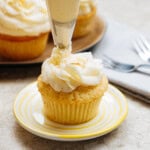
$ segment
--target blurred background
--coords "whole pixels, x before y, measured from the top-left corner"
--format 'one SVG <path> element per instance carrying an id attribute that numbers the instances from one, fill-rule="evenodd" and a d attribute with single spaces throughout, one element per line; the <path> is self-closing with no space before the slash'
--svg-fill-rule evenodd
<path id="1" fill-rule="evenodd" d="M 102 16 L 115 20 L 115 21 L 124 23 L 147 35 L 149 35 L 150 33 L 150 0 L 98 0 L 99 2 L 99 10 L 98 10 L 102 15 Z"/>

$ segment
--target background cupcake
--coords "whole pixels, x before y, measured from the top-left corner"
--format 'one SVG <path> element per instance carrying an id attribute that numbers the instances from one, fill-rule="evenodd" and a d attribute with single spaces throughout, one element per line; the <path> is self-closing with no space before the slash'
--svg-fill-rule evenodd
<path id="1" fill-rule="evenodd" d="M 13 60 L 26 60 L 35 58 L 42 54 L 45 48 L 47 42 L 48 34 L 48 33 L 50 29 L 47 12 L 45 1 L 46 0 L 1 0 L 0 3 L 0 56 Z"/>
<path id="2" fill-rule="evenodd" d="M 94 20 L 96 15 L 96 7 L 95 0 L 80 0 L 80 4 L 79 13 L 76 24 L 73 36 L 75 38 L 81 37 L 87 35 L 91 30 L 92 32 Z"/>

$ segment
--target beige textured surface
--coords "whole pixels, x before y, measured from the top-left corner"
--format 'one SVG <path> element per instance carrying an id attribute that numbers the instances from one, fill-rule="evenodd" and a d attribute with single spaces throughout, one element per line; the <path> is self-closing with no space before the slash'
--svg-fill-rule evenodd
<path id="1" fill-rule="evenodd" d="M 0 72 L 0 150 L 32 150 L 30 149 L 37 150 L 71 150 L 69 149 L 76 150 L 128 150 L 132 149 L 137 150 L 148 150 L 150 146 L 150 106 L 138 100 L 133 99 L 132 97 L 128 97 L 129 105 L 129 113 L 127 118 L 123 124 L 119 128 L 108 135 L 91 140 L 82 142 L 59 142 L 43 139 L 33 135 L 26 131 L 16 123 L 12 110 L 14 99 L 16 95 L 23 87 L 36 80 L 37 77 L 40 73 L 40 66 L 31 66 L 25 67 L 1 67 Z M 150 33 L 150 27 L 149 29 L 150 19 L 150 11 L 149 7 L 150 5 L 150 1 L 146 0 L 111 0 L 101 0 L 100 5 L 101 3 L 100 9 L 104 15 L 117 20 L 118 21 L 123 22 L 132 26 L 144 32 Z"/>

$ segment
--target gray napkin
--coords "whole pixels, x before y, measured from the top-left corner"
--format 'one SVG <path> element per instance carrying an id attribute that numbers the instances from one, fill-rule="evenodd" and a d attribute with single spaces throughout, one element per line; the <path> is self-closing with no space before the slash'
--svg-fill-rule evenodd
<path id="1" fill-rule="evenodd" d="M 93 53 L 95 57 L 101 58 L 103 54 L 104 54 L 114 59 L 122 62 L 129 63 L 137 65 L 141 63 L 144 63 L 137 55 L 133 50 L 133 43 L 140 35 L 141 34 L 123 24 L 117 23 L 111 20 L 107 20 L 106 22 L 107 26 L 106 32 L 101 42 L 95 46 L 92 50 Z M 104 68 L 105 73 L 108 77 L 110 81 L 111 82 L 115 84 L 122 90 L 125 92 L 150 103 L 150 76 L 135 72 L 131 73 L 123 73 L 115 71 L 110 69 Z"/>

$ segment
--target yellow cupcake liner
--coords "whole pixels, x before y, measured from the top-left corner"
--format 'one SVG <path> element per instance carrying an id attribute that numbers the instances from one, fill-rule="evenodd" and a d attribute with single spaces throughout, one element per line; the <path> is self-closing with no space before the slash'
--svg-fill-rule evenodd
<path id="1" fill-rule="evenodd" d="M 48 37 L 48 33 L 47 33 L 37 37 L 36 37 L 31 40 L 18 41 L 2 39 L 0 37 L 0 56 L 13 60 L 19 61 L 32 59 L 37 57 L 41 55 L 45 49 L 47 42 Z"/>
<path id="2" fill-rule="evenodd" d="M 99 103 L 100 103 L 100 99 L 94 100 L 89 101 L 84 103 L 85 102 L 79 102 L 73 101 L 75 102 L 62 103 L 55 101 L 50 100 L 48 99 L 44 96 L 42 96 L 44 104 L 44 106 L 43 111 L 45 116 L 49 119 L 56 122 L 63 124 L 80 124 L 88 121 L 92 119 L 97 115 L 98 111 Z"/>

